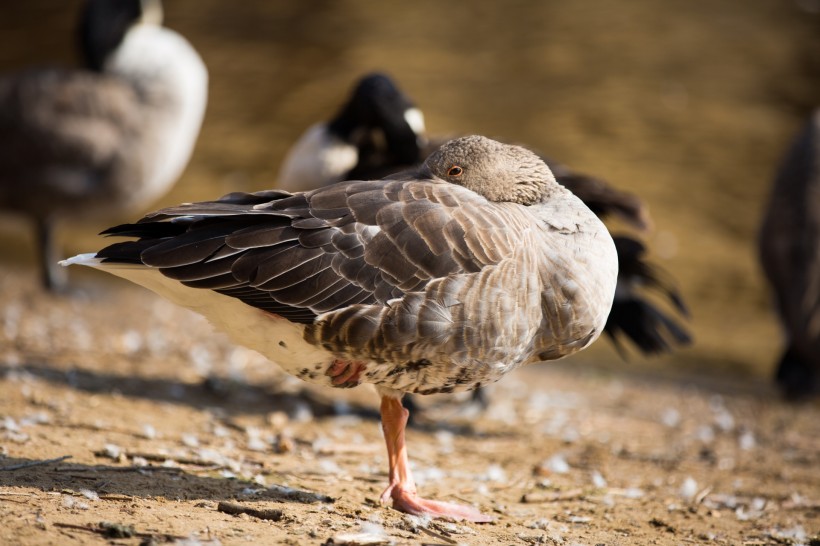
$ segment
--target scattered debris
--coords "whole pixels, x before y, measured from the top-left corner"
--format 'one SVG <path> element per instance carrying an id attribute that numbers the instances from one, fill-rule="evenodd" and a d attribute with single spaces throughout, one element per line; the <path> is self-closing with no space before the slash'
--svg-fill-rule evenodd
<path id="1" fill-rule="evenodd" d="M 698 492 L 698 484 L 691 476 L 687 476 L 681 486 L 679 490 L 679 496 L 689 501 L 693 501 Z"/>
<path id="2" fill-rule="evenodd" d="M 534 474 L 540 476 L 547 476 L 551 474 L 568 474 L 571 468 L 562 454 L 555 454 L 550 458 L 540 463 L 534 470 Z"/>
<path id="3" fill-rule="evenodd" d="M 480 480 L 485 481 L 500 483 L 507 482 L 507 476 L 505 471 L 500 465 L 496 464 L 491 464 L 487 469 L 484 474 L 479 477 Z"/>
<path id="4" fill-rule="evenodd" d="M 677 532 L 676 528 L 672 525 L 656 517 L 649 520 L 649 524 L 657 528 L 662 529 L 669 533 L 676 534 Z"/>
<path id="5" fill-rule="evenodd" d="M 360 523 L 360 528 L 358 532 L 342 533 L 334 536 L 327 540 L 323 545 L 334 546 L 361 546 L 384 545 L 394 544 L 395 542 L 392 538 L 388 536 L 384 528 L 379 524 L 372 521 L 365 521 Z"/>
<path id="6" fill-rule="evenodd" d="M 128 525 L 102 521 L 97 526 L 87 525 L 80 525 L 68 523 L 56 522 L 53 525 L 58 528 L 68 529 L 88 532 L 108 538 L 131 538 L 135 537 L 143 539 L 141 543 L 146 544 L 159 543 L 173 541 L 186 540 L 188 537 L 158 533 L 146 533 L 138 532 L 133 525 Z"/>
<path id="7" fill-rule="evenodd" d="M 710 405 L 713 412 L 713 420 L 715 425 L 723 432 L 731 432 L 735 427 L 735 420 L 733 416 L 724 405 L 723 399 L 718 395 L 714 395 L 710 401 Z"/>
<path id="8" fill-rule="evenodd" d="M 437 529 L 442 532 L 437 532 L 429 528 L 432 524 L 432 520 L 427 526 L 419 527 L 419 531 L 431 536 L 448 544 L 458 544 L 458 541 L 449 538 L 449 533 L 440 529 Z"/>
<path id="9" fill-rule="evenodd" d="M 99 527 L 104 531 L 103 535 L 109 538 L 130 538 L 136 535 L 136 531 L 133 525 L 127 525 L 103 521 L 99 523 Z"/>
<path id="10" fill-rule="evenodd" d="M 804 543 L 808 537 L 808 535 L 804 527 L 800 524 L 787 528 L 781 528 L 779 527 L 769 530 L 768 537 L 779 542 L 784 541 L 789 541 L 786 543 L 797 544 Z"/>
<path id="11" fill-rule="evenodd" d="M 351 444 L 339 444 L 328 441 L 326 442 L 315 442 L 313 447 L 316 454 L 321 455 L 352 454 L 363 454 L 380 453 L 383 447 L 375 443 Z"/>
<path id="12" fill-rule="evenodd" d="M 99 455 L 96 451 L 94 455 L 100 456 L 104 456 L 116 460 L 120 461 L 125 451 L 120 447 L 114 444 L 104 444 L 104 450 Z"/>
<path id="13" fill-rule="evenodd" d="M 141 433 L 142 437 L 151 440 L 156 439 L 157 435 L 156 429 L 150 424 L 144 424 L 142 427 L 142 431 Z"/>
<path id="14" fill-rule="evenodd" d="M 598 470 L 593 471 L 591 476 L 593 484 L 596 488 L 603 489 L 607 487 L 607 482 Z"/>
<path id="15" fill-rule="evenodd" d="M 37 466 L 46 465 L 54 463 L 58 463 L 68 459 L 72 457 L 71 455 L 66 455 L 51 459 L 36 461 L 31 461 L 24 463 L 20 463 L 15 465 L 11 465 L 3 467 L 0 467 L 0 471 L 11 471 Z"/>
<path id="16" fill-rule="evenodd" d="M 246 431 L 247 439 L 247 449 L 254 451 L 263 452 L 267 451 L 272 443 L 272 438 L 269 438 L 264 432 L 264 431 L 255 427 L 247 427 Z"/>
<path id="17" fill-rule="evenodd" d="M 631 487 L 629 488 L 611 488 L 606 491 L 610 495 L 632 499 L 642 498 L 646 494 L 642 489 L 635 487 Z"/>
<path id="18" fill-rule="evenodd" d="M 584 495 L 584 490 L 580 488 L 572 489 L 573 490 L 563 491 L 534 492 L 524 494 L 521 499 L 521 502 L 526 503 L 541 503 L 563 501 L 583 499 Z"/>
<path id="19" fill-rule="evenodd" d="M 168 467 L 179 465 L 185 465 L 205 467 L 230 468 L 238 470 L 237 466 L 238 462 L 222 456 L 213 450 L 203 449 L 198 450 L 199 457 L 192 457 L 176 456 L 168 454 L 156 453 L 128 452 L 118 452 L 110 450 L 111 445 L 107 445 L 105 450 L 98 450 L 93 452 L 95 456 L 109 458 L 119 461 L 123 460 L 122 457 L 126 457 L 132 460 L 135 465 L 137 461 L 141 462 L 156 462 Z"/>
<path id="20" fill-rule="evenodd" d="M 220 501 L 217 506 L 217 511 L 233 515 L 245 514 L 260 519 L 274 521 L 280 521 L 284 516 L 284 511 L 277 509 L 261 509 L 253 508 L 225 501 Z"/>
<path id="21" fill-rule="evenodd" d="M 661 415 L 661 422 L 666 426 L 670 428 L 676 428 L 680 424 L 681 418 L 680 413 L 676 408 L 668 407 L 664 409 Z"/>
<path id="22" fill-rule="evenodd" d="M 342 533 L 328 539 L 322 546 L 369 546 L 394 544 L 394 541 L 387 535 L 363 532 L 357 532 L 355 533 Z"/>
<path id="23" fill-rule="evenodd" d="M 738 439 L 739 448 L 744 451 L 749 451 L 755 448 L 757 445 L 756 439 L 754 433 L 748 429 L 744 429 L 740 435 Z"/>
<path id="24" fill-rule="evenodd" d="M 77 500 L 73 497 L 73 493 L 69 492 L 71 494 L 64 494 L 62 497 L 62 506 L 69 509 L 73 508 L 83 510 L 87 510 L 91 507 L 87 503 Z"/>
<path id="25" fill-rule="evenodd" d="M 274 484 L 261 491 L 263 497 L 275 500 L 283 500 L 291 502 L 297 502 L 306 504 L 317 503 L 335 503 L 335 498 L 319 493 L 295 489 L 288 487 Z"/>
<path id="26" fill-rule="evenodd" d="M 86 498 L 93 501 L 97 501 L 101 499 L 100 498 L 98 494 L 94 491 L 87 489 L 81 489 L 80 488 L 79 493 Z"/>

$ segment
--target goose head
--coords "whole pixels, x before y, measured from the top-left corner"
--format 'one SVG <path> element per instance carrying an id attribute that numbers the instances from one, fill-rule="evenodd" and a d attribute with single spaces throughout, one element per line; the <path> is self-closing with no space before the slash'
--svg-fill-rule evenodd
<path id="1" fill-rule="evenodd" d="M 519 146 L 505 144 L 482 136 L 472 135 L 448 141 L 429 156 L 422 166 L 421 174 L 462 186 L 473 191 L 494 202 L 510 202 L 526 205 L 532 205 L 542 202 L 560 188 L 550 170 L 541 158 L 531 151 Z"/>
<path id="2" fill-rule="evenodd" d="M 329 132 L 354 145 L 363 153 L 367 153 L 372 148 L 378 148 L 382 153 L 386 150 L 392 155 L 391 159 L 402 164 L 411 164 L 419 161 L 422 147 L 426 140 L 423 115 L 407 96 L 402 93 L 390 77 L 381 73 L 372 73 L 359 80 L 350 97 L 334 119 L 328 125 Z"/>
<path id="3" fill-rule="evenodd" d="M 351 95 L 332 120 L 311 126 L 290 149 L 283 160 L 278 177 L 279 188 L 289 191 L 305 191 L 340 181 L 346 177 L 371 176 L 370 170 L 388 165 L 414 165 L 420 162 L 425 140 L 423 115 L 386 75 L 374 73 L 360 79 Z M 360 170 L 369 171 L 364 176 Z"/>
<path id="4" fill-rule="evenodd" d="M 80 48 L 87 68 L 96 71 L 103 71 L 109 57 L 122 43 L 131 28 L 138 24 L 161 26 L 163 19 L 163 10 L 160 0 L 89 0 L 80 14 L 79 30 Z"/>

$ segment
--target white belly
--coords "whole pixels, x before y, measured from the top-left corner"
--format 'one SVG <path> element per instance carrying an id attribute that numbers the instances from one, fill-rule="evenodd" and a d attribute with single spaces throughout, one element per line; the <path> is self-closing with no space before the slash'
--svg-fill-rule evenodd
<path id="1" fill-rule="evenodd" d="M 224 332 L 236 343 L 257 351 L 280 366 L 287 372 L 304 380 L 332 387 L 330 379 L 324 373 L 335 357 L 331 352 L 306 342 L 303 337 L 304 325 L 295 323 L 246 304 L 234 298 L 209 290 L 191 288 L 164 276 L 157 270 L 143 266 L 109 263 L 103 264 L 91 254 L 78 256 L 62 263 L 67 264 L 81 264 L 97 268 L 140 285 L 181 306 L 203 315 L 218 329 Z"/>

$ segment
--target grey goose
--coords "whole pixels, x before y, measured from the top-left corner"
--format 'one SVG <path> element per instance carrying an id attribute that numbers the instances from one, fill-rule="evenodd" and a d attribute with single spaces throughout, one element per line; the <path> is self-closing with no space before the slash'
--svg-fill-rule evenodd
<path id="1" fill-rule="evenodd" d="M 371 73 L 360 78 L 349 97 L 331 121 L 314 125 L 291 149 L 279 172 L 278 187 L 291 191 L 295 188 L 304 191 L 342 180 L 380 178 L 419 165 L 443 140 L 428 137 L 423 124 L 424 116 L 419 108 L 386 73 Z M 647 248 L 641 241 L 630 235 L 618 234 L 614 236 L 619 257 L 619 279 L 615 302 L 605 330 L 620 355 L 627 359 L 627 351 L 620 338 L 628 339 L 645 355 L 660 354 L 691 343 L 692 339 L 686 328 L 674 317 L 644 295 L 644 289 L 652 289 L 667 299 L 671 307 L 683 317 L 689 317 L 688 309 L 671 276 L 661 268 L 646 261 Z M 647 207 L 638 196 L 619 190 L 600 178 L 576 171 L 541 154 L 558 182 L 577 196 L 599 217 L 616 216 L 639 231 L 651 230 L 652 222 Z M 330 162 L 319 158 L 333 156 L 339 150 L 341 141 L 348 161 Z M 347 135 L 319 140 L 310 137 L 316 134 Z M 322 165 L 321 169 L 294 169 L 293 165 L 318 165 Z M 345 131 L 334 131 L 329 128 L 343 127 Z M 318 134 L 317 128 L 328 128 Z"/>
<path id="2" fill-rule="evenodd" d="M 786 337 L 786 344 L 776 369 L 776 380 L 787 397 L 798 398 L 820 394 L 820 108 L 814 112 L 785 155 L 775 179 L 758 238 L 760 258 L 763 270 L 775 296 L 776 306 Z"/>
<path id="3" fill-rule="evenodd" d="M 294 195 L 280 190 L 230 194 L 214 202 L 190 203 L 154 212 L 136 223 L 111 228 L 105 234 L 136 238 L 62 262 L 91 266 L 135 282 L 201 314 L 239 343 L 254 349 L 305 381 L 338 388 L 373 383 L 381 396 L 381 414 L 389 458 L 390 481 L 380 500 L 412 514 L 480 521 L 491 519 L 473 508 L 421 499 L 417 493 L 408 464 L 404 436 L 408 413 L 400 404 L 403 393 L 447 393 L 478 388 L 525 364 L 561 358 L 585 348 L 602 333 L 613 299 L 618 272 L 615 246 L 604 224 L 575 196 L 557 183 L 546 165 L 532 151 L 472 135 L 446 143 L 414 171 L 375 181 L 347 181 Z"/>
<path id="4" fill-rule="evenodd" d="M 60 288 L 64 281 L 53 240 L 54 223 L 59 220 L 95 217 L 116 218 L 124 213 L 142 210 L 169 190 L 187 164 L 200 129 L 207 101 L 207 71 L 200 57 L 182 35 L 161 26 L 162 8 L 158 0 L 90 0 L 83 9 L 79 27 L 83 54 L 87 67 L 81 69 L 55 68 L 30 69 L 0 77 L 0 210 L 30 217 L 38 232 L 39 255 L 45 287 Z"/>

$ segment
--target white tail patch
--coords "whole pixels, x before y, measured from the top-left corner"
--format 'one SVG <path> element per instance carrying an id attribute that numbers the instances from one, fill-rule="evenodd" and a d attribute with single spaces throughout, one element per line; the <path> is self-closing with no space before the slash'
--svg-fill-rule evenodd
<path id="1" fill-rule="evenodd" d="M 409 108 L 404 113 L 404 118 L 410 127 L 417 136 L 422 137 L 425 135 L 426 131 L 425 123 L 423 114 L 419 108 Z"/>
<path id="2" fill-rule="evenodd" d="M 147 269 L 145 265 L 136 264 L 109 262 L 103 262 L 103 259 L 96 257 L 96 253 L 85 253 L 57 262 L 62 266 L 81 265 L 105 270 L 124 269 L 137 269 L 142 270 Z"/>
<path id="3" fill-rule="evenodd" d="M 72 265 L 83 265 L 93 267 L 100 267 L 102 263 L 102 259 L 96 258 L 96 253 L 83 253 L 60 261 L 59 265 L 66 267 Z"/>

